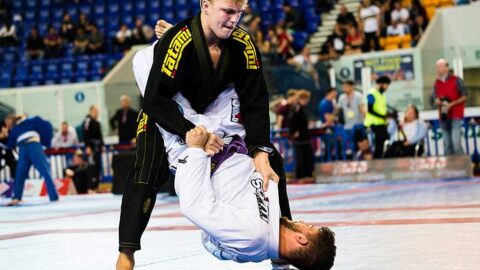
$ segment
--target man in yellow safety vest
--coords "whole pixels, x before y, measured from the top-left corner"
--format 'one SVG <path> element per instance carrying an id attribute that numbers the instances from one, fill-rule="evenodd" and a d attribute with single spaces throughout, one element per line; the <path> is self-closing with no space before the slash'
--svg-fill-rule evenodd
<path id="1" fill-rule="evenodd" d="M 390 138 L 387 131 L 387 123 L 386 119 L 387 115 L 387 103 L 386 98 L 384 94 L 387 90 L 391 82 L 390 78 L 386 76 L 380 76 L 376 81 L 377 87 L 370 89 L 367 98 L 368 110 L 364 122 L 365 127 L 370 128 L 374 134 L 375 138 L 375 143 L 374 158 L 382 158 L 383 154 L 383 150 L 384 142 Z"/>

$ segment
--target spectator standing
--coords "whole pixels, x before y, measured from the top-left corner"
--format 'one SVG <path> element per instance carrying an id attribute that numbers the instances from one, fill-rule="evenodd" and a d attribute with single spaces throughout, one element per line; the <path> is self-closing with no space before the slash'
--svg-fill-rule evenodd
<path id="1" fill-rule="evenodd" d="M 69 42 L 70 43 L 74 41 L 75 37 L 75 27 L 71 19 L 71 16 L 67 13 L 65 13 L 63 17 L 63 19 L 62 23 L 60 27 L 60 36 L 65 42 Z"/>
<path id="2" fill-rule="evenodd" d="M 56 58 L 61 56 L 62 52 L 62 40 L 55 27 L 51 26 L 48 29 L 48 33 L 44 38 L 45 50 L 45 54 L 47 58 Z"/>
<path id="3" fill-rule="evenodd" d="M 17 162 L 12 149 L 8 149 L 7 144 L 8 146 L 8 139 L 10 131 L 13 127 L 16 120 L 15 114 L 8 114 L 5 118 L 0 124 L 0 160 L 5 160 L 5 164 L 0 163 L 0 170 L 7 166 L 9 167 L 10 171 L 10 175 L 12 178 L 15 177 L 16 172 Z"/>
<path id="4" fill-rule="evenodd" d="M 335 88 L 331 87 L 327 90 L 325 97 L 320 101 L 318 107 L 319 118 L 322 123 L 323 123 L 327 122 L 327 118 L 334 118 L 334 114 L 336 110 L 336 106 L 335 102 L 337 97 L 337 92 Z"/>
<path id="5" fill-rule="evenodd" d="M 298 179 L 312 178 L 314 169 L 314 163 L 312 147 L 311 145 L 308 124 L 308 115 L 306 109 L 310 99 L 310 92 L 303 90 L 298 90 L 297 97 L 298 102 L 292 106 L 289 119 L 289 136 L 294 147 L 296 166 L 295 172 L 297 180 Z"/>
<path id="6" fill-rule="evenodd" d="M 328 37 L 327 42 L 329 42 L 333 47 L 336 52 L 341 55 L 344 52 L 345 48 L 345 39 L 346 37 L 344 32 L 339 24 L 336 24 L 335 27 L 334 32 Z"/>
<path id="7" fill-rule="evenodd" d="M 119 140 L 119 144 L 129 144 L 135 139 L 136 135 L 136 120 L 138 115 L 138 111 L 134 110 L 130 107 L 131 98 L 123 94 L 120 98 L 120 107 L 113 116 L 110 120 L 110 125 L 113 131 L 118 130 Z"/>
<path id="8" fill-rule="evenodd" d="M 344 3 L 341 6 L 339 15 L 337 17 L 336 22 L 344 29 L 346 29 L 348 25 L 352 25 L 356 26 L 357 24 L 356 20 L 354 16 L 351 12 L 350 13 Z"/>
<path id="9" fill-rule="evenodd" d="M 391 82 L 390 78 L 385 76 L 380 76 L 376 81 L 377 87 L 370 89 L 367 98 L 368 106 L 368 110 L 364 121 L 364 125 L 368 128 L 370 128 L 374 134 L 375 138 L 375 148 L 373 158 L 383 158 L 383 150 L 385 141 L 389 139 L 389 136 L 387 130 L 387 124 L 386 120 L 387 114 L 387 103 L 386 98 L 384 94 L 387 90 Z"/>
<path id="10" fill-rule="evenodd" d="M 89 43 L 89 38 L 87 34 L 86 33 L 84 28 L 77 28 L 77 35 L 75 36 L 74 43 L 74 54 L 77 55 L 82 55 L 86 53 L 87 47 Z"/>
<path id="11" fill-rule="evenodd" d="M 359 10 L 359 19 L 363 27 L 363 31 L 365 35 L 365 39 L 364 50 L 366 52 L 373 50 L 372 49 L 376 50 L 380 50 L 380 45 L 378 39 L 380 35 L 380 9 L 375 5 L 371 4 L 371 0 L 364 0 L 361 5 L 361 7 Z"/>
<path id="12" fill-rule="evenodd" d="M 69 126 L 67 122 L 62 122 L 60 131 L 56 134 L 52 140 L 51 146 L 54 148 L 71 148 L 77 146 L 79 143 L 77 134 L 75 128 Z"/>
<path id="13" fill-rule="evenodd" d="M 86 50 L 87 54 L 91 54 L 89 55 L 101 53 L 103 50 L 104 42 L 104 38 L 102 33 L 98 31 L 97 25 L 93 24 L 92 23 L 90 33 L 88 37 L 88 44 Z"/>
<path id="14" fill-rule="evenodd" d="M 293 42 L 293 37 L 290 35 L 282 24 L 278 24 L 276 27 L 276 31 L 277 37 L 279 43 L 278 48 L 278 53 L 280 57 L 283 61 L 285 61 L 289 58 L 294 55 L 293 50 L 291 46 L 292 40 Z"/>
<path id="15" fill-rule="evenodd" d="M 38 30 L 37 28 L 33 27 L 30 31 L 30 33 L 27 39 L 27 43 L 26 56 L 28 60 L 43 59 L 44 55 L 44 42 L 43 38 L 39 35 Z"/>
<path id="16" fill-rule="evenodd" d="M 101 127 L 101 123 L 97 120 L 99 111 L 97 106 L 94 105 L 90 107 L 89 113 L 86 117 L 82 125 L 83 127 L 84 140 L 87 150 L 87 154 L 91 155 L 93 158 L 95 169 L 95 179 L 90 187 L 90 190 L 96 190 L 98 187 L 102 167 L 101 160 L 101 154 L 103 150 L 104 144 L 102 132 Z"/>
<path id="17" fill-rule="evenodd" d="M 300 15 L 297 12 L 290 4 L 284 2 L 283 7 L 284 12 L 285 16 L 284 23 L 286 29 L 299 30 L 302 28 L 302 24 Z"/>
<path id="18" fill-rule="evenodd" d="M 355 125 L 363 125 L 364 118 L 366 114 L 365 104 L 362 95 L 354 90 L 355 84 L 353 81 L 349 80 L 344 82 L 342 86 L 344 92 L 339 97 L 338 102 L 338 106 L 339 112 L 341 112 L 343 116 L 345 129 L 353 129 Z"/>
<path id="19" fill-rule="evenodd" d="M 464 115 L 465 104 L 467 92 L 462 79 L 454 75 L 449 74 L 449 63 L 444 59 L 440 59 L 436 61 L 437 78 L 434 84 L 434 89 L 432 97 L 436 105 L 439 109 L 439 113 L 440 125 L 442 129 L 445 155 L 460 155 L 464 154 L 461 142 L 462 138 L 461 132 Z"/>
<path id="20" fill-rule="evenodd" d="M 287 98 L 282 101 L 278 105 L 275 109 L 276 117 L 276 121 L 275 128 L 278 129 L 283 129 L 288 128 L 288 125 L 290 110 L 297 102 L 298 95 L 297 94 L 298 90 L 294 89 L 289 89 L 287 92 Z"/>

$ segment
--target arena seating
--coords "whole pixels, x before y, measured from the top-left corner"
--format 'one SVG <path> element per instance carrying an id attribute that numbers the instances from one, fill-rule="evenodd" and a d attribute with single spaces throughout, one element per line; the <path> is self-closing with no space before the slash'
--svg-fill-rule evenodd
<path id="1" fill-rule="evenodd" d="M 137 17 L 153 27 L 159 17 L 171 22 L 176 22 L 199 11 L 199 0 L 120 0 L 98 1 L 79 1 L 79 2 L 60 0 L 7 0 L 12 8 L 12 16 L 17 18 L 14 22 L 20 42 L 19 47 L 0 48 L 0 88 L 31 86 L 39 85 L 93 81 L 100 80 L 111 67 L 121 58 L 121 54 L 114 53 L 112 42 L 121 23 L 126 23 L 131 29 Z M 59 30 L 64 12 L 71 14 L 73 23 L 77 21 L 80 13 L 85 13 L 91 22 L 95 23 L 104 35 L 107 54 L 75 57 L 73 53 L 73 44 L 68 44 L 65 49 L 64 58 L 58 59 L 46 59 L 38 61 L 27 61 L 25 57 L 26 41 L 31 27 L 36 26 L 43 37 L 46 33 L 50 24 Z M 308 33 L 316 30 L 320 19 L 315 13 L 314 0 L 250 0 L 249 3 L 252 9 L 262 17 L 262 26 L 264 30 L 284 18 L 283 3 L 287 2 L 306 18 L 307 23 L 305 32 L 295 33 L 296 40 L 295 47 L 302 48 L 308 37 Z"/>

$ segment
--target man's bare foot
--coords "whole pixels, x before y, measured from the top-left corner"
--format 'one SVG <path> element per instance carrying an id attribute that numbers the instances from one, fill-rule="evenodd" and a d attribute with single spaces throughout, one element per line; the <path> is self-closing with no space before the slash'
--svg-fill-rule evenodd
<path id="1" fill-rule="evenodd" d="M 21 202 L 20 200 L 16 199 L 12 199 L 12 201 L 6 205 L 9 206 L 16 206 L 20 204 Z"/>
<path id="2" fill-rule="evenodd" d="M 133 270 L 135 262 L 133 252 L 129 251 L 123 252 L 125 251 L 123 251 L 119 253 L 119 256 L 116 265 L 116 270 Z"/>

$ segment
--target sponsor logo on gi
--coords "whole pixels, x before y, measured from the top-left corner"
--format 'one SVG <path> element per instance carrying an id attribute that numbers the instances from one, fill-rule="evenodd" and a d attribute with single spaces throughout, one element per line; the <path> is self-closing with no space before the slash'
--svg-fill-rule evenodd
<path id="1" fill-rule="evenodd" d="M 263 179 L 257 178 L 251 180 L 251 184 L 255 189 L 255 193 L 259 210 L 260 218 L 267 223 L 269 222 L 269 211 L 268 200 L 265 196 L 265 194 L 263 190 Z"/>
<path id="2" fill-rule="evenodd" d="M 138 138 L 139 134 L 146 131 L 147 127 L 148 116 L 144 113 L 143 112 L 141 118 L 138 122 L 137 132 L 137 136 Z"/>
<path id="3" fill-rule="evenodd" d="M 241 119 L 240 110 L 240 102 L 238 98 L 232 98 L 231 102 L 232 106 L 231 119 L 231 121 L 235 123 L 239 123 Z"/>
<path id="4" fill-rule="evenodd" d="M 246 69 L 248 70 L 252 70 L 259 69 L 260 67 L 260 63 L 257 57 L 256 51 L 250 36 L 248 33 L 243 30 L 239 28 L 237 28 L 232 34 L 234 40 L 236 40 L 244 44 L 245 45 L 244 54 L 247 63 L 246 65 Z"/>
<path id="5" fill-rule="evenodd" d="M 183 51 L 188 44 L 192 41 L 192 35 L 189 29 L 186 26 L 180 30 L 174 37 L 171 42 L 167 51 L 162 67 L 161 71 L 171 78 L 175 78 L 176 73 Z"/>
<path id="6" fill-rule="evenodd" d="M 143 206 L 143 210 L 144 214 L 146 214 L 150 208 L 151 204 L 151 199 L 149 198 L 147 199 L 146 199 Z"/>

